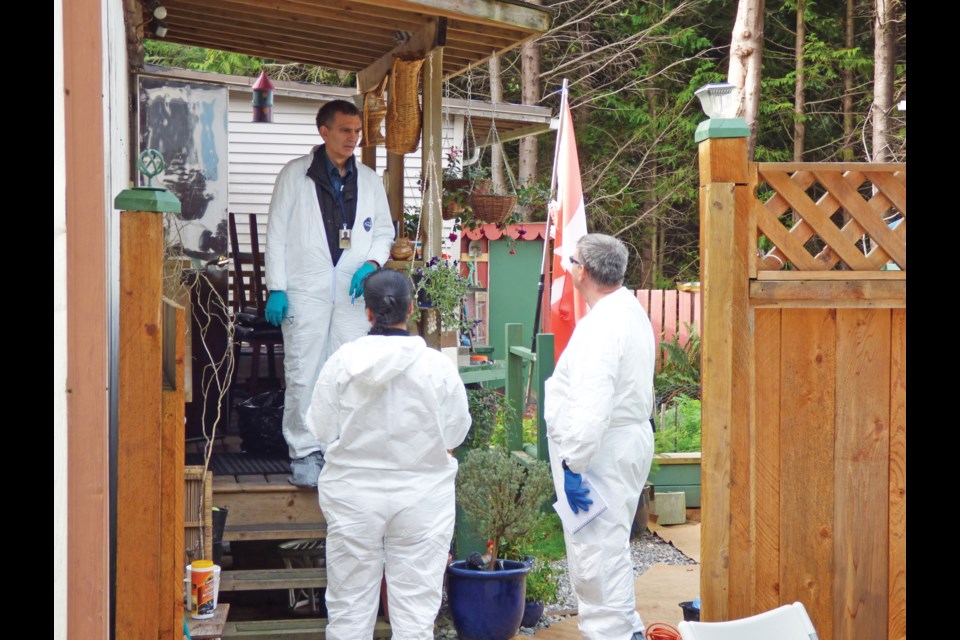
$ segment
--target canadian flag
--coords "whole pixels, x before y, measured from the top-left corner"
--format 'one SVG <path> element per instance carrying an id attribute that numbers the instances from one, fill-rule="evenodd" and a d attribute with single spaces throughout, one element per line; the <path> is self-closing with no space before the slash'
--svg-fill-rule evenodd
<path id="1" fill-rule="evenodd" d="M 586 314 L 586 304 L 574 286 L 571 274 L 572 264 L 569 259 L 574 254 L 578 240 L 587 233 L 587 226 L 578 157 L 572 119 L 566 92 L 562 92 L 557 148 L 557 200 L 550 202 L 551 236 L 554 240 L 550 302 L 550 321 L 549 330 L 555 335 L 555 356 L 558 360 L 572 334 L 577 321 Z"/>

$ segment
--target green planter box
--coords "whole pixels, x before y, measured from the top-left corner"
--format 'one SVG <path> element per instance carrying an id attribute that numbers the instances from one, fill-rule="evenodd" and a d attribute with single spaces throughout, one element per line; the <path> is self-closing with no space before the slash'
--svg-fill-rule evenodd
<path id="1" fill-rule="evenodd" d="M 670 453 L 658 454 L 653 457 L 659 464 L 659 469 L 648 477 L 648 481 L 655 485 L 655 493 L 683 491 L 686 495 L 686 508 L 699 508 L 701 497 L 701 452 L 692 452 L 690 453 Z"/>

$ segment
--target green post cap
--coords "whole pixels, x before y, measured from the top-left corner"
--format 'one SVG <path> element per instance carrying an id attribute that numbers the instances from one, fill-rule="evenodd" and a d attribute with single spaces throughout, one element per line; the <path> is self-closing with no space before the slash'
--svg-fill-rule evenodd
<path id="1" fill-rule="evenodd" d="M 709 138 L 733 138 L 748 137 L 750 132 L 746 122 L 741 118 L 711 118 L 700 123 L 697 128 L 695 134 L 695 142 L 699 143 Z"/>
<path id="2" fill-rule="evenodd" d="M 114 200 L 114 207 L 119 210 L 132 211 L 143 211 L 167 213 L 181 213 L 181 203 L 175 195 L 163 187 L 145 186 L 147 187 L 136 187 L 122 191 Z M 154 178 L 162 172 L 165 165 L 162 154 L 154 149 L 147 149 L 139 154 L 137 165 L 138 170 L 152 182 Z"/>

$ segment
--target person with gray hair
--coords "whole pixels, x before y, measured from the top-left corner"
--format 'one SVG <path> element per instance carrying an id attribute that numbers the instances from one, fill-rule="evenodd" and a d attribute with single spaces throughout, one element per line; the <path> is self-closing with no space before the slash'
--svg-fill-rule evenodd
<path id="1" fill-rule="evenodd" d="M 318 479 L 318 500 L 327 524 L 326 562 L 328 581 L 325 595 L 329 621 L 325 636 L 330 640 L 369 640 L 374 632 L 382 578 L 386 576 L 388 603 L 393 637 L 414 640 L 433 640 L 434 622 L 441 604 L 442 586 L 455 519 L 455 478 L 459 464 L 450 452 L 464 441 L 471 422 L 465 389 L 454 362 L 405 330 L 413 308 L 413 284 L 407 275 L 384 268 L 367 277 L 364 283 L 365 315 L 372 327 L 368 335 L 340 347 L 322 367 L 307 414 L 307 424 L 327 460 Z"/>
<path id="2" fill-rule="evenodd" d="M 628 259 L 627 247 L 613 236 L 589 233 L 580 239 L 571 258 L 571 278 L 589 307 L 589 312 L 578 322 L 551 378 L 546 382 L 544 406 L 551 466 L 557 494 L 575 514 L 589 511 L 597 494 L 603 498 L 608 508 L 576 533 L 563 528 L 571 583 L 578 602 L 579 629 L 586 640 L 642 640 L 645 626 L 635 608 L 634 582 L 629 543 L 631 527 L 652 461 L 654 444 L 649 418 L 652 412 L 655 345 L 651 323 L 635 295 L 622 286 Z"/>

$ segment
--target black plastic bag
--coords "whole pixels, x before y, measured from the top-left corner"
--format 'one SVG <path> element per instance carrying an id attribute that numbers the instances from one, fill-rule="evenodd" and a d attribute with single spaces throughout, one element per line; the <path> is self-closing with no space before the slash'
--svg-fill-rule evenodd
<path id="1" fill-rule="evenodd" d="M 252 397 L 237 406 L 243 451 L 248 453 L 288 455 L 288 447 L 282 432 L 282 421 L 284 405 L 284 390 L 273 390 Z"/>

